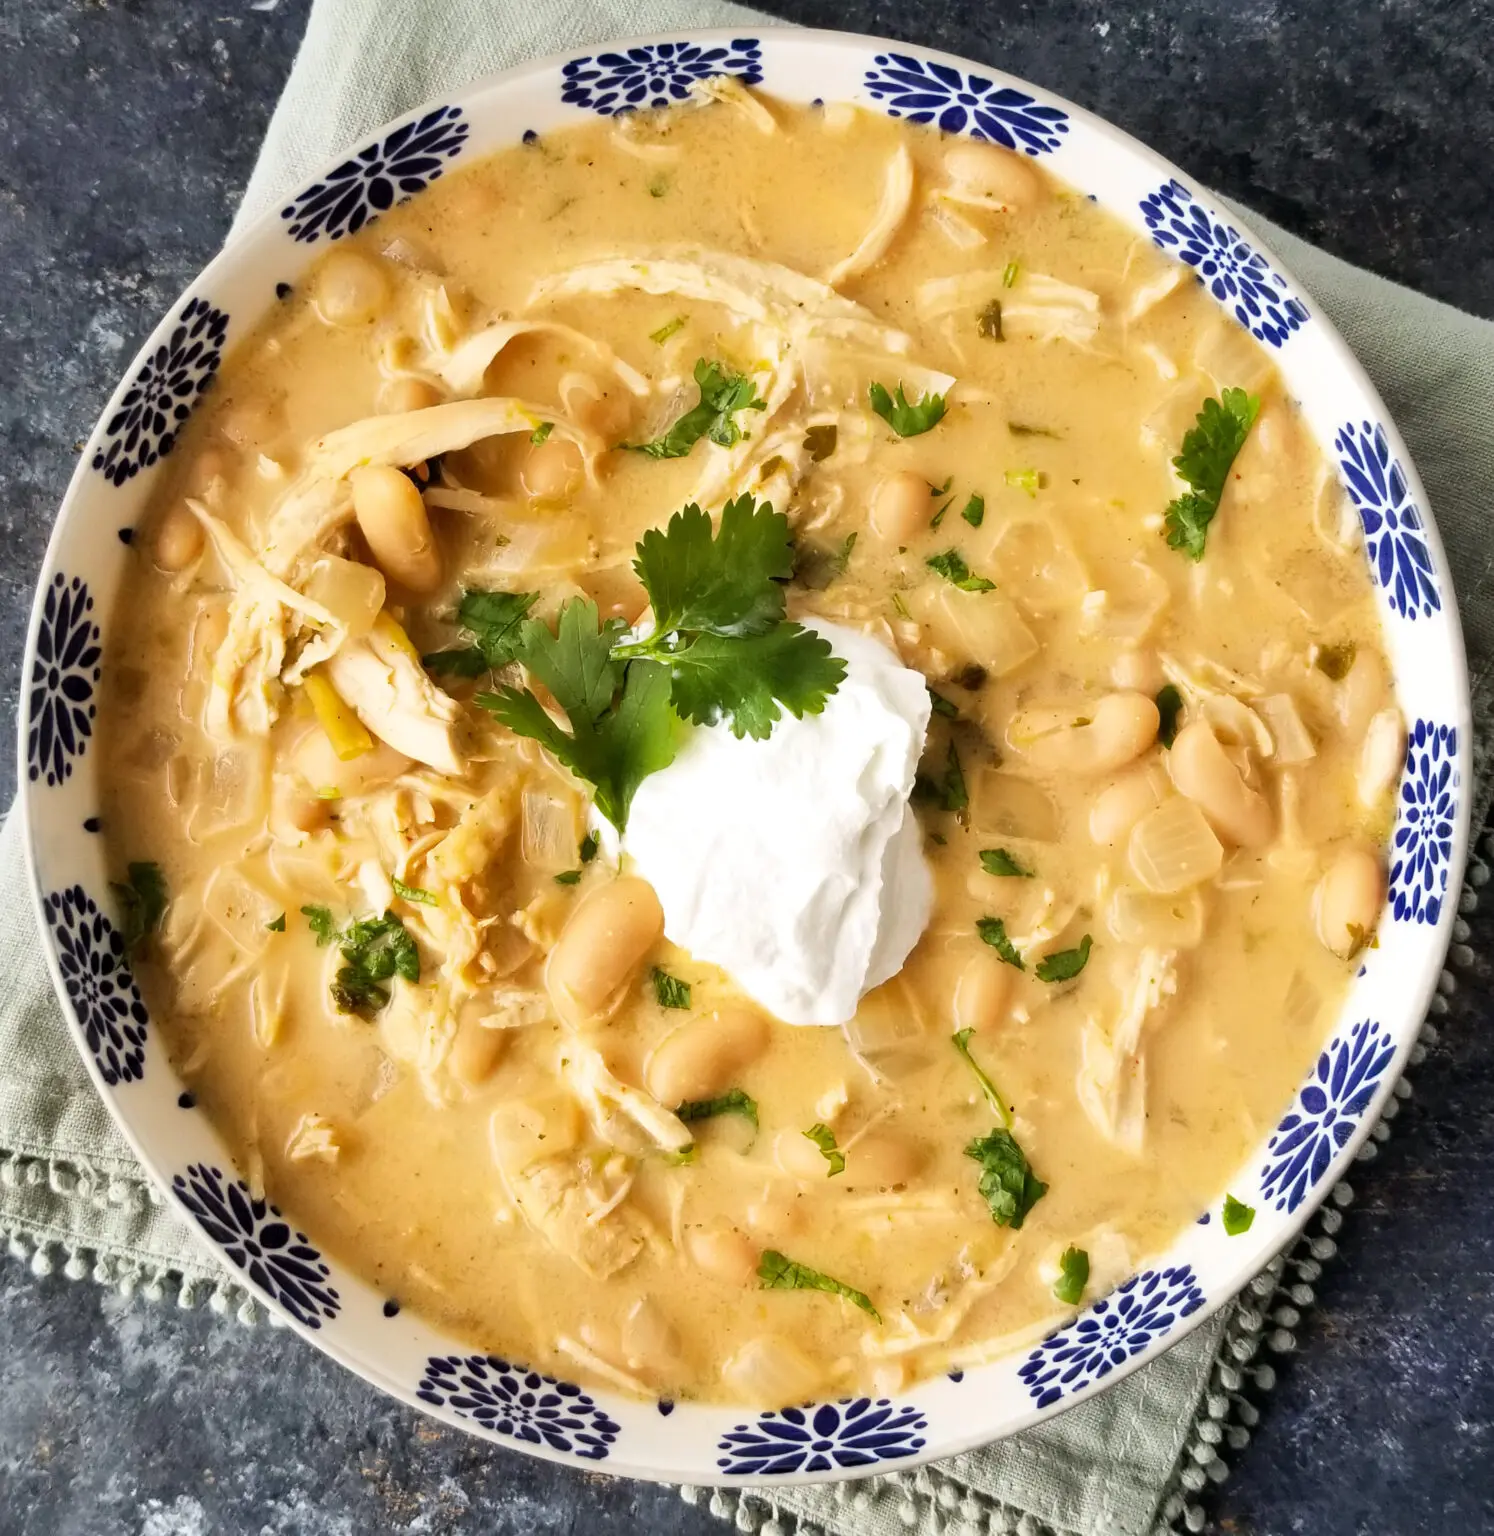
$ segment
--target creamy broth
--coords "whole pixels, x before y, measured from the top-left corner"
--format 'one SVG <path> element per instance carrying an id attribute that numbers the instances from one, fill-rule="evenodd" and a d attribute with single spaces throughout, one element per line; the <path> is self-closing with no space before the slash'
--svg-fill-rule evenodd
<path id="1" fill-rule="evenodd" d="M 1073 1312 L 1053 1291 L 1065 1249 L 1086 1252 L 1092 1301 L 1224 1196 L 1229 1174 L 1277 1117 L 1318 1050 L 1377 914 L 1400 732 L 1352 518 L 1271 361 L 1182 268 L 1032 162 L 848 109 L 808 110 L 728 91 L 724 101 L 568 130 L 455 172 L 336 248 L 231 357 L 167 465 L 112 627 L 103 713 L 111 858 L 160 864 L 171 904 L 136 965 L 168 1050 L 246 1174 L 341 1264 L 473 1345 L 573 1378 L 671 1397 L 772 1402 L 901 1385 L 998 1354 Z M 631 565 L 637 539 L 695 497 L 711 511 L 746 490 L 786 511 L 800 561 L 787 612 L 868 632 L 936 690 L 918 809 L 935 890 L 933 919 L 900 974 L 868 994 L 846 1029 L 789 1026 L 756 1010 L 727 975 L 645 930 L 616 995 L 595 1011 L 557 1003 L 546 961 L 574 914 L 599 911 L 619 867 L 587 838 L 589 786 L 476 705 L 492 677 L 424 676 L 413 657 L 465 644 L 453 615 L 464 588 L 540 593 L 530 615 L 550 622 L 579 593 L 631 623 L 648 601 Z M 351 423 L 473 397 L 534 403 L 522 431 L 481 429 L 428 463 L 384 453 L 421 486 L 438 555 L 386 551 L 356 470 L 396 429 L 341 457 L 318 441 Z M 1260 400 L 1197 563 L 1164 541 L 1163 511 L 1182 488 L 1170 465 L 1204 400 L 1231 387 Z M 337 1009 L 338 944 L 319 946 L 306 907 L 344 923 L 392 910 L 415 941 L 420 981 L 386 977 L 387 1006 Z M 862 309 L 850 340 L 819 318 L 795 334 L 722 301 L 724 257 L 826 277 Z M 999 1124 L 952 1035 L 968 1027 L 968 1052 L 999 1083 L 1015 1137 L 1046 1189 L 1017 1229 L 994 1221 L 966 1147 Z M 746 440 L 659 459 L 618 446 L 657 438 L 695 402 L 698 358 L 750 375 L 767 408 L 736 415 Z M 379 742 L 392 711 L 327 694 L 356 645 L 405 654 L 410 741 L 435 743 L 422 763 Z M 900 438 L 868 406 L 868 386 L 902 381 L 913 401 L 940 386 L 949 408 L 933 429 Z M 556 277 L 623 256 L 650 263 L 645 286 L 671 287 L 672 263 L 715 274 L 711 292 L 644 292 L 612 273 L 580 293 Z M 763 1287 L 765 1250 L 866 1293 L 881 1322 L 839 1295 Z M 668 1145 L 678 1103 L 736 1090 L 757 1110 L 689 1121 L 689 1156 Z M 484 369 L 464 342 L 514 317 L 563 324 L 517 334 Z M 1087 962 L 1071 980 L 1041 980 L 1039 963 L 1090 938 Z M 927 563 L 950 550 L 995 590 L 963 592 Z M 699 1070 L 651 1053 L 681 1027 L 697 1030 Z M 1173 748 L 1161 745 L 1153 699 L 1171 687 L 1182 707 Z M 655 970 L 689 985 L 689 1007 L 663 1007 Z M 976 927 L 1000 918 L 1020 972 Z M 842 1173 L 804 1133 L 818 1125 L 832 1136 Z M 980 851 L 1001 852 L 1024 874 L 989 874 Z"/>

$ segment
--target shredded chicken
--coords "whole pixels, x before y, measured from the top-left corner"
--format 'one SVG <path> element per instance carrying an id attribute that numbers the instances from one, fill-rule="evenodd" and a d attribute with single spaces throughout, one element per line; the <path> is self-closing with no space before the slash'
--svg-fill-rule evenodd
<path id="1" fill-rule="evenodd" d="M 345 642 L 327 664 L 329 680 L 371 733 L 405 755 L 448 775 L 459 776 L 465 771 L 459 744 L 460 708 L 452 698 L 433 683 L 415 655 L 386 629 L 377 627 L 366 636 Z"/>
<path id="2" fill-rule="evenodd" d="M 912 203 L 915 180 L 913 160 L 906 144 L 898 147 L 888 164 L 879 205 L 872 222 L 855 249 L 827 272 L 825 282 L 836 288 L 851 278 L 862 274 L 882 259 L 905 222 Z"/>
<path id="3" fill-rule="evenodd" d="M 1150 1019 L 1177 990 L 1176 952 L 1147 947 L 1140 952 L 1135 971 L 1116 1018 L 1109 1024 L 1092 1016 L 1086 1020 L 1081 1039 L 1082 1060 L 1076 1083 L 1077 1098 L 1094 1127 L 1110 1142 L 1133 1157 L 1140 1155 L 1144 1138 L 1146 1113 L 1146 1066 L 1142 1035 Z"/>

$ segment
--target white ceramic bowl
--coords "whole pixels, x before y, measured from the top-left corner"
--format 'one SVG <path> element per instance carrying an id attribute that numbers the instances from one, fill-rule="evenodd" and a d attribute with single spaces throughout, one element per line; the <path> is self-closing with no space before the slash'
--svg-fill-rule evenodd
<path id="1" fill-rule="evenodd" d="M 1258 239 L 1154 153 L 1075 106 L 979 64 L 919 49 L 848 35 L 778 29 L 753 37 L 711 31 L 646 39 L 528 64 L 409 114 L 263 218 L 212 262 L 155 331 L 120 385 L 82 454 L 47 552 L 28 635 L 20 725 L 21 792 L 33 890 L 56 993 L 98 1090 L 148 1170 L 219 1259 L 302 1336 L 385 1391 L 448 1422 L 549 1459 L 691 1483 L 838 1479 L 916 1464 L 1002 1437 L 1096 1392 L 1167 1347 L 1230 1298 L 1298 1232 L 1374 1124 L 1413 1043 L 1438 977 L 1455 912 L 1468 833 L 1469 705 L 1464 657 L 1446 560 L 1405 447 L 1372 387 L 1342 341 Z M 1229 1184 L 1258 1214 L 1249 1233 L 1231 1238 L 1206 1211 L 1143 1270 L 1041 1343 L 960 1375 L 923 1381 L 895 1401 L 855 1399 L 772 1412 L 645 1402 L 552 1380 L 440 1334 L 322 1255 L 289 1215 L 251 1200 L 220 1139 L 175 1074 L 129 972 L 107 893 L 93 725 L 102 646 L 132 536 L 162 459 L 222 359 L 329 244 L 459 163 L 590 116 L 682 100 L 691 79 L 727 72 L 793 101 L 842 100 L 1023 150 L 1193 268 L 1219 303 L 1272 352 L 1329 460 L 1337 464 L 1361 516 L 1399 702 L 1411 730 L 1390 857 L 1390 900 L 1318 1063 Z"/>

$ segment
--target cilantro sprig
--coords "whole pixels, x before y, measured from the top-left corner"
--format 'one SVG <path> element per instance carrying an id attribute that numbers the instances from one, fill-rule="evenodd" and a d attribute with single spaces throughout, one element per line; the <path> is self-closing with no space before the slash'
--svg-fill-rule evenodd
<path id="1" fill-rule="evenodd" d="M 741 1088 L 733 1088 L 717 1097 L 701 1100 L 687 1101 L 677 1106 L 674 1112 L 680 1120 L 690 1123 L 727 1114 L 735 1114 L 749 1120 L 755 1132 L 759 1125 L 759 1114 L 757 1102 Z"/>
<path id="2" fill-rule="evenodd" d="M 1052 1292 L 1055 1298 L 1066 1305 L 1076 1306 L 1081 1300 L 1090 1277 L 1090 1260 L 1086 1251 L 1070 1245 L 1062 1254 L 1059 1261 L 1060 1275 L 1053 1285 Z"/>
<path id="3" fill-rule="evenodd" d="M 473 588 L 464 591 L 457 613 L 458 624 L 472 638 L 466 645 L 422 656 L 422 665 L 434 676 L 478 677 L 488 670 L 499 668 L 517 659 L 521 622 L 538 598 L 538 592 L 512 593 Z"/>
<path id="4" fill-rule="evenodd" d="M 788 1258 L 780 1252 L 769 1249 L 762 1252 L 757 1273 L 764 1289 L 814 1290 L 841 1296 L 880 1323 L 882 1319 L 867 1294 L 825 1274 Z"/>
<path id="5" fill-rule="evenodd" d="M 1208 527 L 1217 512 L 1230 469 L 1259 413 L 1260 399 L 1239 388 L 1225 388 L 1218 399 L 1205 399 L 1193 426 L 1184 436 L 1181 452 L 1171 462 L 1190 490 L 1172 501 L 1165 514 L 1165 534 L 1168 545 L 1185 553 L 1191 560 L 1200 561 L 1204 554 Z"/>
<path id="6" fill-rule="evenodd" d="M 306 905 L 301 908 L 320 948 L 337 943 L 343 963 L 336 972 L 330 990 L 338 1010 L 368 1019 L 391 1001 L 387 983 L 396 976 L 413 983 L 421 978 L 418 947 L 398 916 L 387 909 L 382 916 L 356 920 L 340 932 L 330 908 L 320 905 Z"/>
<path id="7" fill-rule="evenodd" d="M 672 459 L 686 456 L 703 436 L 722 447 L 731 448 L 740 441 L 744 433 L 733 418 L 738 410 L 766 410 L 766 402 L 757 397 L 755 384 L 749 377 L 733 374 L 716 362 L 702 358 L 695 363 L 694 376 L 700 395 L 698 403 L 675 421 L 662 436 L 649 442 L 623 446 L 657 459 Z"/>
<path id="8" fill-rule="evenodd" d="M 634 567 L 650 598 L 655 628 L 645 637 L 625 640 L 622 620 L 601 621 L 596 604 L 574 597 L 562 607 L 556 631 L 528 618 L 520 626 L 516 656 L 553 697 L 571 725 L 566 732 L 530 690 L 508 686 L 474 700 L 517 733 L 539 741 L 563 764 L 595 787 L 597 808 L 622 831 L 634 792 L 644 777 L 669 765 L 676 752 L 679 720 L 707 725 L 726 720 L 737 737 L 767 738 L 785 709 L 797 718 L 819 713 L 845 676 L 846 667 L 821 636 L 785 619 L 784 584 L 792 573 L 794 556 L 786 517 L 746 494 L 725 506 L 715 531 L 709 515 L 693 503 L 639 541 Z"/>
<path id="9" fill-rule="evenodd" d="M 973 1030 L 964 1029 L 952 1036 L 953 1045 L 974 1072 L 989 1105 L 1002 1123 L 986 1135 L 972 1140 L 964 1148 L 965 1155 L 980 1165 L 982 1171 L 977 1185 L 995 1224 L 1019 1230 L 1028 1212 L 1047 1191 L 1047 1185 L 1037 1178 L 1015 1136 L 1013 1115 L 995 1083 L 975 1060 L 968 1046 Z"/>
<path id="10" fill-rule="evenodd" d="M 945 396 L 930 391 L 916 402 L 908 402 L 902 383 L 898 383 L 894 393 L 890 394 L 884 385 L 874 382 L 869 386 L 868 397 L 873 411 L 886 422 L 897 435 L 904 438 L 923 434 L 932 429 L 946 415 L 947 405 Z"/>

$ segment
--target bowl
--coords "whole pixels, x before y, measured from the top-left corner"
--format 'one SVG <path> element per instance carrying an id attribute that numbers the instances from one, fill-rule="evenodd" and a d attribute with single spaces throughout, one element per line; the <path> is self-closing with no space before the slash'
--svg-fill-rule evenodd
<path id="1" fill-rule="evenodd" d="M 673 32 L 534 62 L 454 93 L 379 130 L 235 239 L 185 292 L 134 360 L 87 443 L 46 552 L 28 633 L 20 723 L 20 800 L 33 898 L 56 996 L 98 1091 L 168 1201 L 235 1278 L 309 1342 L 389 1394 L 446 1422 L 539 1457 L 632 1476 L 704 1484 L 809 1482 L 862 1476 L 948 1456 L 1022 1429 L 1100 1391 L 1169 1347 L 1230 1299 L 1297 1234 L 1371 1131 L 1416 1038 L 1449 942 L 1469 832 L 1470 712 L 1465 660 L 1448 565 L 1414 467 L 1383 405 L 1347 347 L 1268 248 L 1175 167 L 1082 109 L 983 64 L 872 38 L 804 30 Z M 1358 512 L 1408 740 L 1389 855 L 1389 900 L 1317 1063 L 1229 1184 L 1258 1214 L 1248 1233 L 1230 1237 L 1206 1211 L 1142 1269 L 1045 1339 L 965 1373 L 923 1381 L 894 1399 L 851 1399 L 766 1411 L 632 1398 L 555 1379 L 437 1332 L 325 1256 L 291 1213 L 255 1198 L 169 1061 L 130 971 L 107 894 L 94 724 L 102 645 L 131 540 L 162 462 L 234 340 L 248 331 L 329 245 L 466 160 L 586 118 L 682 101 L 694 80 L 725 73 L 794 101 L 840 100 L 1025 152 L 1192 268 L 1217 303 L 1270 351 Z"/>

